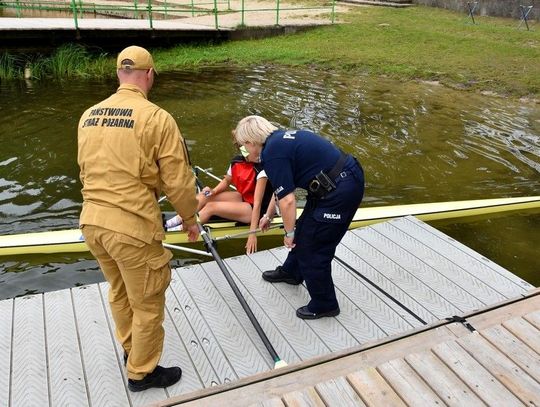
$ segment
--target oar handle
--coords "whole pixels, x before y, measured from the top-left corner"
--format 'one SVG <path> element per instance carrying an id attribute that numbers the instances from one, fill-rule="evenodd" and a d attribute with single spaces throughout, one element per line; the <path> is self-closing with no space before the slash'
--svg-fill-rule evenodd
<path id="1" fill-rule="evenodd" d="M 204 251 L 189 248 L 170 244 L 166 243 L 162 243 L 165 248 L 182 251 L 205 256 L 212 257 L 212 254 L 209 253 Z"/>

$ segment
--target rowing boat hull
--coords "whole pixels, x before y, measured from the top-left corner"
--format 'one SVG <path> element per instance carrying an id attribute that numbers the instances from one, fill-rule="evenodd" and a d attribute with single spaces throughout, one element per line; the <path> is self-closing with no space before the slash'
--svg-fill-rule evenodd
<path id="1" fill-rule="evenodd" d="M 540 196 L 530 197 L 507 198 L 415 204 L 362 208 L 358 208 L 350 228 L 355 228 L 388 220 L 393 218 L 412 215 L 424 221 L 450 219 L 506 212 L 520 211 L 540 208 Z M 0 256 L 23 254 L 85 252 L 88 248 L 79 229 L 64 230 L 0 236 Z M 208 224 L 212 238 L 226 238 L 238 233 L 247 231 L 247 226 L 237 226 L 235 222 L 225 222 Z M 186 234 L 182 232 L 167 232 L 165 242 L 171 244 L 183 244 L 188 243 Z M 272 235 L 283 234 L 282 230 L 276 228 L 268 231 L 264 235 Z M 275 218 L 273 224 L 281 224 L 281 218 Z M 302 210 L 298 209 L 298 217 Z"/>

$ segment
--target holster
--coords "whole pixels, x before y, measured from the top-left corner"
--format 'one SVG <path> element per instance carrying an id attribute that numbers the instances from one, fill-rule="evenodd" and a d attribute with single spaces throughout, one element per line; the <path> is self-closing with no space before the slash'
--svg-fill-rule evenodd
<path id="1" fill-rule="evenodd" d="M 319 199 L 324 198 L 328 194 L 336 189 L 336 185 L 325 172 L 321 171 L 320 173 L 315 176 L 313 180 L 310 181 L 308 188 L 309 192 L 315 197 Z"/>
<path id="2" fill-rule="evenodd" d="M 348 156 L 348 155 L 340 150 L 340 156 L 334 166 L 327 175 L 327 172 L 322 171 L 313 178 L 310 182 L 308 186 L 308 190 L 315 198 L 320 199 L 324 198 L 328 194 L 336 189 L 336 185 L 334 181 L 339 174 L 342 170 Z"/>

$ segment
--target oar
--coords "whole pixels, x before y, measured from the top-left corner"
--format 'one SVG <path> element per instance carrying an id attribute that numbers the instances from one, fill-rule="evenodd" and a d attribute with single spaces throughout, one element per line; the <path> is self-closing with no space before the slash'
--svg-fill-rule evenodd
<path id="1" fill-rule="evenodd" d="M 223 180 L 212 173 L 207 169 L 204 169 L 198 166 L 193 167 L 197 170 L 201 171 L 210 177 L 218 181 L 222 181 Z M 237 189 L 234 185 L 230 184 L 229 187 L 234 190 L 238 190 Z"/>
<path id="2" fill-rule="evenodd" d="M 240 237 L 261 232 L 263 230 L 260 228 L 256 228 L 258 229 L 241 232 L 234 234 L 226 235 L 213 239 L 216 241 L 233 239 L 234 238 Z M 283 224 L 277 224 L 269 227 L 268 230 L 273 229 L 280 228 L 284 228 Z"/>
<path id="3" fill-rule="evenodd" d="M 163 243 L 163 247 L 175 250 L 183 251 L 196 254 L 211 257 L 213 255 L 207 252 L 189 248 L 170 244 L 166 243 Z"/>
<path id="4" fill-rule="evenodd" d="M 207 248 L 211 253 L 237 298 L 247 315 L 266 348 L 270 354 L 274 362 L 274 369 L 287 366 L 287 363 L 280 358 L 259 323 L 233 279 L 228 270 L 227 267 L 216 250 L 212 240 L 200 223 L 198 223 L 200 234 L 204 241 Z"/>

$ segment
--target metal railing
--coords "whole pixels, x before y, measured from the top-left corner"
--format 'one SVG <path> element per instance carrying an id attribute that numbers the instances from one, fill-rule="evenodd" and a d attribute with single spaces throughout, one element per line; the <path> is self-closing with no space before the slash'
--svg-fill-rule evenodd
<path id="1" fill-rule="evenodd" d="M 280 26 L 280 12 L 287 11 L 313 10 L 326 11 L 330 13 L 330 18 L 332 25 L 335 21 L 335 0 L 329 0 L 325 5 L 313 6 L 284 7 L 279 0 L 275 0 L 275 8 L 246 8 L 246 0 L 241 0 L 239 9 L 231 8 L 231 0 L 216 0 L 204 1 L 188 0 L 184 3 L 173 2 L 165 0 L 160 1 L 144 0 L 135 0 L 131 2 L 111 1 L 99 3 L 80 0 L 66 0 L 62 1 L 46 0 L 12 0 L 8 1 L 0 1 L 0 9 L 15 11 L 16 16 L 20 18 L 24 17 L 25 12 L 32 12 L 36 11 L 50 13 L 60 13 L 68 15 L 73 19 L 75 28 L 79 30 L 79 19 L 83 19 L 89 15 L 96 16 L 101 15 L 113 18 L 123 18 L 144 19 L 148 20 L 150 29 L 154 28 L 154 20 L 162 20 L 213 14 L 215 27 L 219 30 L 219 15 L 230 13 L 241 13 L 240 26 L 245 26 L 245 13 L 260 12 L 275 12 L 275 26 Z"/>

